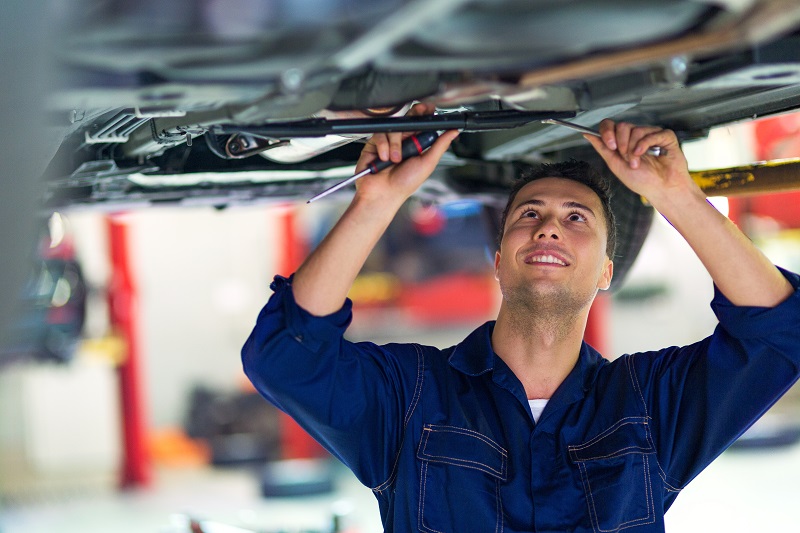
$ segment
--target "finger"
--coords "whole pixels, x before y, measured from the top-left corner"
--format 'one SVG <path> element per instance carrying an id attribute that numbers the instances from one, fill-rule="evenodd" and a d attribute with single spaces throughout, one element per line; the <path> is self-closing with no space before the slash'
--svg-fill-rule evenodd
<path id="1" fill-rule="evenodd" d="M 415 132 L 407 131 L 399 133 L 392 133 L 388 134 L 389 143 L 388 158 L 398 164 L 402 159 L 403 141 L 412 136 Z M 418 103 L 413 105 L 405 116 L 413 116 L 432 115 L 436 110 L 436 106 L 433 104 Z"/>
<path id="2" fill-rule="evenodd" d="M 383 161 L 391 161 L 399 164 L 402 160 L 402 144 L 403 140 L 413 135 L 413 132 L 392 132 L 388 133 L 377 133 L 372 136 L 366 145 L 374 144 L 378 158 Z M 435 110 L 435 105 L 419 103 L 413 106 L 405 116 L 419 116 L 428 114 L 432 114 Z M 372 158 L 366 161 L 370 162 L 375 159 Z M 363 167 L 366 168 L 366 162 Z"/>
<path id="3" fill-rule="evenodd" d="M 629 160 L 629 144 L 631 132 L 633 125 L 625 122 L 616 123 L 615 131 L 617 144 L 617 149 L 622 158 L 626 160 Z"/>
<path id="4" fill-rule="evenodd" d="M 361 153 L 355 167 L 355 173 L 358 173 L 366 169 L 368 165 L 379 158 L 374 150 L 368 150 L 365 146 L 365 148 Z"/>
<path id="5" fill-rule="evenodd" d="M 672 130 L 666 130 L 658 128 L 653 128 L 652 130 L 645 133 L 637 142 L 633 150 L 633 154 L 639 156 L 644 155 L 649 148 L 656 146 L 664 148 L 678 144 L 677 138 Z"/>
<path id="6" fill-rule="evenodd" d="M 629 141 L 629 149 L 628 162 L 630 167 L 635 169 L 640 167 L 640 157 L 654 144 L 648 144 L 649 141 L 643 141 L 648 138 L 648 136 L 661 131 L 660 127 L 636 127 L 631 130 L 631 135 Z"/>
<path id="7" fill-rule="evenodd" d="M 431 147 L 418 157 L 413 157 L 392 168 L 392 177 L 397 179 L 401 182 L 405 183 L 415 189 L 430 176 L 449 147 L 451 143 L 460 133 L 456 130 L 449 130 L 440 135 Z"/>
<path id="8" fill-rule="evenodd" d="M 641 147 L 640 143 L 642 139 L 654 133 L 661 131 L 661 128 L 655 127 L 644 127 L 643 126 L 632 128 L 629 140 L 630 155 L 642 155 L 646 149 L 638 153 Z"/>
<path id="9" fill-rule="evenodd" d="M 640 164 L 640 158 L 641 154 L 637 154 L 636 151 L 637 146 L 641 139 L 649 132 L 657 130 L 659 128 L 637 127 L 634 126 L 630 131 L 627 148 L 628 150 L 623 156 L 628 162 L 629 167 L 633 169 L 639 168 Z"/>
<path id="10" fill-rule="evenodd" d="M 407 116 L 414 116 L 429 115 L 435 113 L 435 104 L 426 103 L 417 103 L 411 108 L 407 114 Z"/>
<path id="11" fill-rule="evenodd" d="M 392 162 L 397 163 L 402 162 L 402 142 L 404 138 L 404 133 L 390 133 L 387 135 L 388 139 L 388 146 L 389 158 Z"/>
<path id="12" fill-rule="evenodd" d="M 380 159 L 379 152 L 379 146 L 378 139 L 375 137 L 385 134 L 374 134 L 364 145 L 357 161 L 355 169 L 356 173 L 363 171 L 366 168 L 368 164 L 376 160 Z"/>
<path id="13" fill-rule="evenodd" d="M 404 168 L 408 162 L 413 166 L 419 166 L 423 173 L 430 174 L 436 166 L 443 155 L 447 150 L 452 142 L 460 133 L 458 130 L 448 130 L 440 135 L 432 145 L 418 157 L 411 157 L 408 161 L 403 163 Z M 401 168 L 399 164 L 397 168 Z"/>
<path id="14" fill-rule="evenodd" d="M 617 150 L 617 145 L 615 127 L 615 122 L 609 119 L 604 119 L 599 125 L 599 129 L 600 135 L 606 147 L 611 150 Z"/>
<path id="15" fill-rule="evenodd" d="M 389 139 L 386 133 L 374 133 L 367 143 L 365 150 L 370 146 L 374 146 L 374 152 L 378 158 L 384 161 L 389 160 L 390 154 L 390 144 Z"/>
<path id="16" fill-rule="evenodd" d="M 427 151 L 424 155 L 427 155 L 429 159 L 435 159 L 437 163 L 450 146 L 454 139 L 461 133 L 457 130 L 448 130 L 441 134 L 431 147 Z"/>
<path id="17" fill-rule="evenodd" d="M 617 150 L 609 148 L 604 137 L 602 139 L 592 135 L 584 134 L 584 138 L 590 143 L 604 160 L 608 166 L 612 171 L 620 165 L 625 165 L 626 163 L 619 154 Z"/>

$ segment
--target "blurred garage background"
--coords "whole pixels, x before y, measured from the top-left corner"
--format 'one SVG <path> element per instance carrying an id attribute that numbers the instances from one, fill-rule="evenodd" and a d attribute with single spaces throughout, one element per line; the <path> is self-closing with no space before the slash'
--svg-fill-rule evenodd
<path id="1" fill-rule="evenodd" d="M 373 496 L 291 422 L 255 395 L 241 372 L 239 351 L 268 295 L 272 275 L 291 273 L 346 206 L 333 199 L 311 205 L 264 205 L 216 210 L 209 208 L 155 208 L 118 214 L 76 210 L 55 215 L 42 229 L 37 262 L 27 288 L 30 304 L 15 344 L 0 353 L 0 533 L 182 532 L 197 531 L 380 531 L 378 508 Z M 352 340 L 412 341 L 448 347 L 497 312 L 498 296 L 492 273 L 493 240 L 478 205 L 466 203 L 433 206 L 410 202 L 382 240 L 353 289 L 355 322 L 347 334 Z M 750 432 L 685 490 L 667 516 L 668 531 L 779 531 L 795 521 L 795 503 L 800 496 L 796 473 L 800 471 L 800 394 L 793 390 Z M 625 284 L 613 294 L 600 297 L 592 314 L 591 341 L 611 359 L 623 353 L 693 342 L 707 335 L 717 323 L 708 305 L 713 290 L 709 278 L 680 236 L 659 216 Z M 800 157 L 800 115 L 788 115 L 712 131 L 709 139 L 685 145 L 692 170 L 728 167 L 766 159 Z M 713 200 L 779 265 L 800 271 L 800 192 Z"/>

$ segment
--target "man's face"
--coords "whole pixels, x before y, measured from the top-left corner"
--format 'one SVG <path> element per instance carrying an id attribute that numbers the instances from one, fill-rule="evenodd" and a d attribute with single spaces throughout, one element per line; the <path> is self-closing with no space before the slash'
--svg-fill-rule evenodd
<path id="1" fill-rule="evenodd" d="M 509 211 L 500 248 L 495 257 L 495 272 L 505 299 L 516 301 L 541 309 L 545 306 L 552 306 L 556 309 L 566 307 L 573 311 L 591 303 L 598 289 L 608 289 L 613 272 L 613 264 L 606 254 L 607 228 L 601 201 L 589 187 L 571 180 L 560 178 L 542 178 L 525 185 L 518 193 Z"/>

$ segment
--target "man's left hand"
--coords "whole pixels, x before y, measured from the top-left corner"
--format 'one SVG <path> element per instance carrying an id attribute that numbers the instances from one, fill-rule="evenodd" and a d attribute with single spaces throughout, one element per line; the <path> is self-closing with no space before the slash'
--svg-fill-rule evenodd
<path id="1" fill-rule="evenodd" d="M 747 306 L 772 307 L 785 300 L 794 290 L 787 280 L 735 225 L 708 203 L 703 192 L 691 178 L 686 160 L 673 131 L 650 126 L 641 126 L 604 120 L 600 125 L 601 138 L 586 136 L 608 166 L 627 187 L 646 198 L 672 225 L 683 236 L 705 266 L 718 288 L 734 305 Z M 654 146 L 662 147 L 667 153 L 657 156 L 648 155 L 645 151 Z"/>
<path id="2" fill-rule="evenodd" d="M 609 119 L 604 119 L 599 126 L 600 138 L 588 135 L 584 136 L 593 146 L 611 170 L 627 187 L 646 198 L 654 205 L 658 205 L 660 199 L 670 197 L 674 198 L 676 194 L 697 194 L 698 190 L 689 174 L 687 162 L 673 131 L 652 126 L 638 126 L 623 122 L 616 123 Z M 661 147 L 663 153 L 658 156 L 646 154 L 647 150 L 656 146 Z"/>

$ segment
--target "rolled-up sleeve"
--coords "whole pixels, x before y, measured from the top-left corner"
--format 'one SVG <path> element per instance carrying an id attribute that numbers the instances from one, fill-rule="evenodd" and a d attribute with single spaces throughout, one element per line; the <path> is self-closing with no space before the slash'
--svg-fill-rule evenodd
<path id="1" fill-rule="evenodd" d="M 372 487 L 380 485 L 392 474 L 392 467 L 401 442 L 405 421 L 417 397 L 422 368 L 423 351 L 413 345 L 393 345 L 379 346 L 372 343 L 353 343 L 344 339 L 344 333 L 352 320 L 352 304 L 349 299 L 340 310 L 328 316 L 319 317 L 312 315 L 297 305 L 292 294 L 291 279 L 276 277 L 271 287 L 274 293 L 259 315 L 255 326 L 241 351 L 244 371 L 261 395 L 291 416 L 318 441 L 348 466 L 365 485 Z"/>
<path id="2" fill-rule="evenodd" d="M 778 400 L 800 377 L 800 280 L 796 274 L 781 270 L 795 290 L 784 302 L 772 308 L 735 306 L 717 290 L 711 305 L 720 322 L 711 337 L 692 345 L 631 356 L 632 379 L 639 390 L 649 417 L 653 419 L 653 437 L 666 484 L 672 488 L 681 489 L 731 444 Z"/>

